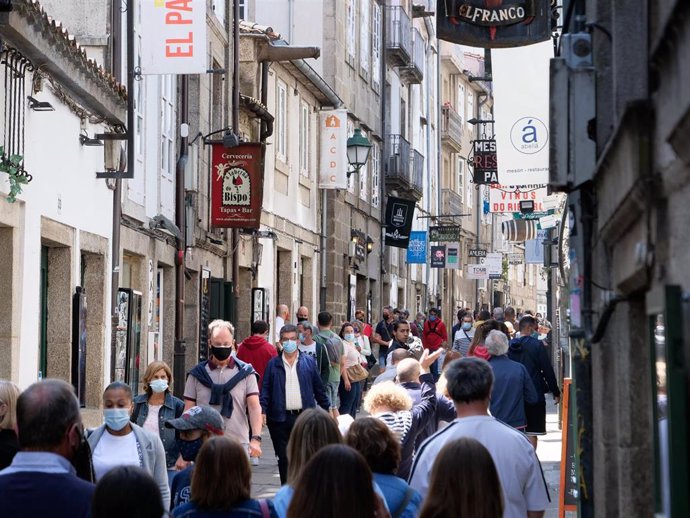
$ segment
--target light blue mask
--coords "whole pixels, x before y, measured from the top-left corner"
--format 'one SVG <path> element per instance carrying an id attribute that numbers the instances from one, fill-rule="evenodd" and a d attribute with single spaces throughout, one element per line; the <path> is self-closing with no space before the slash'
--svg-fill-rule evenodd
<path id="1" fill-rule="evenodd" d="M 284 352 L 285 352 L 289 354 L 293 353 L 297 350 L 298 344 L 297 346 L 297 341 L 293 340 L 288 340 L 282 343 L 282 344 Z"/>
<path id="2" fill-rule="evenodd" d="M 304 343 L 305 337 L 303 333 L 299 333 L 298 338 L 299 341 L 303 343 Z"/>
<path id="3" fill-rule="evenodd" d="M 351 333 L 349 333 L 344 335 L 344 339 L 349 342 L 352 343 L 354 343 L 356 338 L 355 339 L 355 335 Z"/>
<path id="4" fill-rule="evenodd" d="M 129 409 L 123 408 L 110 408 L 103 411 L 105 425 L 112 430 L 119 431 L 123 429 L 130 421 Z"/>
<path id="5" fill-rule="evenodd" d="M 472 323 L 466 322 L 465 321 L 462 325 L 462 329 L 466 331 L 470 330 L 472 327 Z"/>
<path id="6" fill-rule="evenodd" d="M 155 379 L 157 380 L 152 380 L 149 384 L 149 385 L 151 389 L 154 393 L 160 393 L 165 392 L 168 388 L 168 381 L 163 379 Z"/>

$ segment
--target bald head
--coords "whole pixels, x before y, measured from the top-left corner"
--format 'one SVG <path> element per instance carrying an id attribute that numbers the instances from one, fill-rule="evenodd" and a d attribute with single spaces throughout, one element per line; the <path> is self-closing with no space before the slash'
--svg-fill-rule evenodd
<path id="1" fill-rule="evenodd" d="M 397 364 L 396 371 L 397 378 L 400 383 L 409 382 L 419 382 L 420 371 L 421 367 L 418 361 L 412 358 L 407 358 L 402 360 Z"/>
<path id="2" fill-rule="evenodd" d="M 396 366 L 401 360 L 408 359 L 412 357 L 412 355 L 409 350 L 404 349 L 400 348 L 395 350 L 391 353 L 391 363 Z"/>
<path id="3" fill-rule="evenodd" d="M 54 451 L 59 449 L 65 441 L 67 432 L 72 425 L 81 423 L 79 405 L 71 385 L 61 380 L 53 379 L 47 379 L 32 385 L 19 396 L 17 403 L 17 418 L 19 442 L 22 449 L 38 451 Z"/>
<path id="4" fill-rule="evenodd" d="M 308 308 L 304 306 L 300 306 L 297 311 L 297 322 L 301 322 L 309 320 L 309 312 Z"/>
<path id="5" fill-rule="evenodd" d="M 288 306 L 284 304 L 281 304 L 277 306 L 277 315 L 285 319 L 287 319 L 288 313 Z"/>

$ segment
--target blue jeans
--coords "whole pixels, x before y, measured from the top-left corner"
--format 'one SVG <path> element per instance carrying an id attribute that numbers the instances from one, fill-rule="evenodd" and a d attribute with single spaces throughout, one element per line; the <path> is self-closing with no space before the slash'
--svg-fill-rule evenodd
<path id="1" fill-rule="evenodd" d="M 386 365 L 386 361 L 388 353 L 388 347 L 384 350 L 386 351 L 380 350 L 379 355 L 379 366 L 381 371 L 385 370 Z"/>
<path id="2" fill-rule="evenodd" d="M 345 388 L 344 380 L 341 379 L 339 390 L 340 403 L 339 412 L 341 415 L 346 414 L 350 414 L 355 420 L 362 389 L 362 382 L 351 382 L 351 388 L 348 392 Z"/>
<path id="3" fill-rule="evenodd" d="M 434 377 L 434 381 L 438 381 L 439 377 L 440 377 L 439 368 L 439 359 L 437 359 L 434 363 L 430 365 L 430 372 L 433 376 Z"/>

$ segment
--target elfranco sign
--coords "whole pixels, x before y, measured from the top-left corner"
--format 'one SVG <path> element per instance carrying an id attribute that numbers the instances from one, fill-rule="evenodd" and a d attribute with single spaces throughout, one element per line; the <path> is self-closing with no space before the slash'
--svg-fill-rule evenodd
<path id="1" fill-rule="evenodd" d="M 140 0 L 136 3 L 130 0 L 130 6 L 140 6 L 142 24 L 138 33 L 141 39 L 141 74 L 204 74 L 208 71 L 206 40 L 206 0 Z"/>
<path id="2" fill-rule="evenodd" d="M 455 43 L 485 48 L 503 48 L 527 45 L 551 39 L 551 9 L 549 0 L 499 0 L 498 2 L 489 0 L 437 0 L 437 38 Z"/>
<path id="3" fill-rule="evenodd" d="M 494 92 L 494 109 L 495 131 L 498 167 L 498 181 L 503 185 L 517 186 L 549 183 L 549 61 L 553 56 L 553 46 L 550 41 L 520 48 L 492 50 L 491 54 Z"/>
<path id="4" fill-rule="evenodd" d="M 319 115 L 320 127 L 320 150 L 319 189 L 348 189 L 347 169 L 348 165 L 347 154 L 347 111 L 343 109 L 321 111 Z"/>

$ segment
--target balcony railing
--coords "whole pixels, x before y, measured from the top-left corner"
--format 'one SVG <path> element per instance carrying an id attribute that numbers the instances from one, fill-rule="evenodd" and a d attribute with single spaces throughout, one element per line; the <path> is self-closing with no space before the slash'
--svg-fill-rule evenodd
<path id="1" fill-rule="evenodd" d="M 442 215 L 457 215 L 462 213 L 462 197 L 458 193 L 453 190 L 444 188 L 442 191 Z"/>
<path id="2" fill-rule="evenodd" d="M 410 62 L 412 55 L 412 38 L 410 18 L 401 6 L 388 6 L 386 9 L 386 17 L 387 21 L 386 30 L 386 55 L 389 61 L 392 66 L 407 66 Z"/>
<path id="3" fill-rule="evenodd" d="M 411 185 L 411 189 L 417 198 L 421 198 L 423 194 L 424 159 L 424 155 L 413 149 L 412 156 Z"/>
<path id="4" fill-rule="evenodd" d="M 441 113 L 441 133 L 442 143 L 446 143 L 452 147 L 453 147 L 456 152 L 460 152 L 462 147 L 463 123 L 461 116 L 447 103 L 442 106 Z"/>
<path id="5" fill-rule="evenodd" d="M 426 55 L 425 42 L 419 30 L 414 28 L 412 40 L 412 59 L 410 63 L 400 68 L 399 71 L 401 78 L 409 84 L 419 84 L 422 82 L 425 68 L 425 57 Z"/>
<path id="6" fill-rule="evenodd" d="M 388 143 L 386 179 L 401 184 L 403 189 L 408 189 L 410 180 L 410 162 L 411 152 L 410 143 L 400 135 L 390 135 Z"/>

